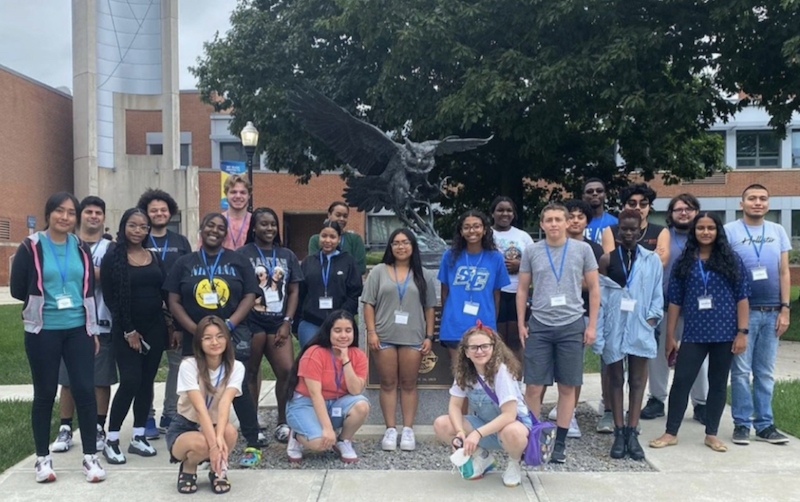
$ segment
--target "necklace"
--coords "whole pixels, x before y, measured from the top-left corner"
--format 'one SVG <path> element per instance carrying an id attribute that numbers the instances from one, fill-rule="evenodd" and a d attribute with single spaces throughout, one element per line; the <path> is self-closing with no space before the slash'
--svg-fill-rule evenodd
<path id="1" fill-rule="evenodd" d="M 148 256 L 145 256 L 144 260 L 142 262 L 138 261 L 130 251 L 128 251 L 127 256 L 129 261 L 133 263 L 134 265 L 139 266 L 144 266 L 148 264 L 149 263 L 148 258 Z"/>
<path id="2" fill-rule="evenodd" d="M 647 232 L 648 226 L 645 226 L 645 227 L 641 229 L 641 234 L 639 238 L 638 237 L 637 242 L 641 242 Z"/>

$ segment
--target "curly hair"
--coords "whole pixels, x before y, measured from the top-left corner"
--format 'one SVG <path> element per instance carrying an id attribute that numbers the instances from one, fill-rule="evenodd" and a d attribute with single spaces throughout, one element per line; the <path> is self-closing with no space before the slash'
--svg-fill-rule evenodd
<path id="1" fill-rule="evenodd" d="M 148 210 L 148 205 L 152 202 L 158 200 L 166 203 L 171 217 L 178 214 L 179 210 L 177 203 L 170 194 L 162 190 L 158 189 L 149 188 L 141 195 L 136 205 L 140 209 L 146 213 Z"/>
<path id="2" fill-rule="evenodd" d="M 587 224 L 591 222 L 593 217 L 593 214 L 591 206 L 588 203 L 581 199 L 568 199 L 563 202 L 563 204 L 569 214 L 579 211 L 585 215 Z"/>
<path id="3" fill-rule="evenodd" d="M 480 324 L 466 331 L 459 342 L 455 359 L 453 363 L 453 372 L 456 383 L 461 389 L 467 389 L 477 383 L 478 372 L 472 361 L 466 356 L 469 340 L 473 335 L 480 334 L 487 336 L 492 340 L 494 345 L 491 357 L 486 364 L 484 377 L 486 382 L 491 388 L 494 384 L 494 378 L 501 365 L 505 364 L 509 372 L 518 380 L 522 378 L 522 369 L 519 361 L 494 330 L 486 326 Z"/>
<path id="4" fill-rule="evenodd" d="M 259 217 L 265 214 L 270 214 L 274 218 L 277 227 L 275 236 L 273 239 L 273 245 L 278 247 L 282 246 L 280 234 L 279 219 L 276 212 L 272 208 L 266 207 L 259 207 L 253 211 L 250 221 L 246 236 L 245 244 L 247 244 L 255 242 L 255 228 Z"/>
<path id="5" fill-rule="evenodd" d="M 492 251 L 496 249 L 493 237 L 493 233 L 490 220 L 485 214 L 480 211 L 472 209 L 465 212 L 459 216 L 456 226 L 454 235 L 450 249 L 451 253 L 450 256 L 451 264 L 454 266 L 462 251 L 466 249 L 467 244 L 466 240 L 462 234 L 461 229 L 467 217 L 475 217 L 481 220 L 485 231 L 484 235 L 481 242 L 481 246 L 483 250 Z"/>
<path id="6" fill-rule="evenodd" d="M 400 228 L 393 231 L 389 238 L 382 260 L 382 264 L 391 265 L 395 264 L 395 258 L 392 249 L 392 243 L 398 234 L 402 234 L 410 241 L 412 248 L 412 252 L 410 258 L 410 267 L 413 277 L 414 282 L 418 290 L 420 301 L 424 310 L 426 308 L 427 284 L 424 275 L 421 256 L 417 240 L 413 232 L 405 228 Z"/>
<path id="7" fill-rule="evenodd" d="M 134 207 L 125 211 L 121 217 L 117 234 L 116 245 L 111 251 L 111 278 L 114 285 L 112 292 L 112 301 L 108 303 L 111 308 L 113 319 L 120 321 L 119 326 L 128 326 L 131 322 L 131 291 L 127 253 L 129 246 L 125 233 L 125 228 L 130 218 L 135 215 L 141 215 L 150 226 L 150 220 L 146 212 L 138 207 Z"/>
<path id="8" fill-rule="evenodd" d="M 623 207 L 633 195 L 641 195 L 648 200 L 651 205 L 657 197 L 656 191 L 644 183 L 634 183 L 636 184 L 631 184 L 624 188 L 620 192 L 620 202 Z"/>
<path id="9" fill-rule="evenodd" d="M 704 266 L 706 270 L 711 270 L 725 278 L 731 287 L 735 288 L 740 278 L 740 270 L 739 259 L 728 242 L 720 217 L 710 212 L 702 212 L 697 215 L 691 223 L 685 247 L 681 255 L 675 264 L 672 274 L 681 280 L 685 280 L 692 272 L 697 261 L 699 246 L 695 231 L 698 221 L 702 218 L 710 218 L 716 226 L 717 230 L 716 236 L 709 259 Z"/>

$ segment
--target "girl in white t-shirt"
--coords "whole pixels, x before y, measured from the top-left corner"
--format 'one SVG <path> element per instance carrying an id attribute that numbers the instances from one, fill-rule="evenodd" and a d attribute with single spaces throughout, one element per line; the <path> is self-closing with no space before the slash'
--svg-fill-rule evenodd
<path id="1" fill-rule="evenodd" d="M 197 465 L 206 459 L 210 460 L 209 478 L 212 490 L 218 494 L 229 492 L 231 485 L 227 478 L 228 457 L 237 440 L 237 430 L 228 421 L 232 399 L 242 394 L 241 387 L 245 372 L 243 364 L 234 359 L 234 351 L 229 332 L 224 320 L 215 316 L 206 316 L 198 323 L 193 342 L 194 357 L 186 357 L 180 365 L 177 388 L 179 398 L 177 406 L 178 413 L 170 425 L 166 439 L 172 462 L 181 462 L 176 490 L 183 494 L 194 493 L 197 489 Z"/>
<path id="2" fill-rule="evenodd" d="M 520 459 L 527 444 L 529 432 L 532 426 L 528 409 L 520 390 L 521 366 L 515 357 L 495 331 L 479 323 L 464 334 L 458 346 L 454 368 L 455 380 L 450 390 L 448 413 L 437 418 L 434 423 L 434 429 L 438 440 L 456 445 L 456 441 L 463 446 L 465 455 L 472 455 L 474 474 L 470 479 L 477 479 L 495 466 L 495 459 L 486 450 L 505 450 L 509 456 L 508 468 L 503 475 L 503 483 L 511 488 L 521 483 Z M 497 405 L 484 389 L 485 384 L 497 395 Z M 470 414 L 462 415 L 462 406 L 466 398 L 469 402 Z"/>

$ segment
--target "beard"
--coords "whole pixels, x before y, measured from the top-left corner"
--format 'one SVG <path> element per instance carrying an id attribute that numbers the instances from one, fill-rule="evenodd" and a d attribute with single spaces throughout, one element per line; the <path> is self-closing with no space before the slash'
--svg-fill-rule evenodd
<path id="1" fill-rule="evenodd" d="M 673 221 L 672 227 L 676 230 L 683 231 L 687 231 L 690 229 L 691 225 L 691 221 L 689 222 L 684 223 L 675 221 Z"/>

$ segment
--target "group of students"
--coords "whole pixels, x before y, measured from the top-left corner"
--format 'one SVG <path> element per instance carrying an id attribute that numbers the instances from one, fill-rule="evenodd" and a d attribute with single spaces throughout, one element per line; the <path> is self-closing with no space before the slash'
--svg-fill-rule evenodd
<path id="1" fill-rule="evenodd" d="M 350 211 L 345 203 L 333 202 L 302 263 L 281 241 L 277 214 L 269 207 L 246 211 L 252 188 L 245 176 L 230 176 L 225 185 L 229 210 L 204 216 L 196 252 L 182 235 L 166 229 L 178 206 L 166 192 L 148 189 L 136 206 L 123 213 L 114 244 L 101 239 L 106 204 L 95 196 L 79 202 L 67 192 L 53 195 L 45 206 L 46 231 L 31 234 L 17 249 L 11 275 L 11 294 L 24 302 L 25 345 L 35 383 L 32 422 L 37 453 L 36 480 L 55 481 L 48 441 L 50 412 L 60 382 L 62 424 L 53 451 L 70 448 L 72 411 L 76 407 L 83 439 L 83 467 L 88 482 L 106 478 L 96 452 L 113 465 L 127 462 L 118 440 L 122 422 L 133 404 L 134 425 L 127 453 L 154 457 L 153 383 L 163 351 L 168 351 L 169 368 L 161 423 L 171 460 L 180 463 L 177 491 L 190 494 L 197 490 L 197 465 L 211 460 L 210 481 L 215 494 L 230 491 L 226 462 L 239 433 L 228 423 L 229 404 L 234 406 L 247 446 L 239 464 L 257 465 L 266 439 L 257 417 L 262 358 L 269 360 L 277 380 L 278 420 L 274 438 L 287 444 L 288 461 L 301 461 L 305 451 L 335 450 L 345 463 L 359 460 L 351 439 L 369 414 L 369 402 L 361 395 L 366 385 L 367 357 L 359 348 L 355 317 L 362 302 L 367 342 L 380 379 L 380 404 L 386 426 L 382 449 L 415 450 L 413 425 L 418 401 L 416 383 L 422 357 L 432 350 L 437 279 L 441 282 L 442 319 L 438 341 L 449 350 L 455 376 L 448 413 L 435 421 L 436 436 L 449 443 L 458 436 L 468 454 L 503 447 L 512 459 L 502 480 L 510 487 L 520 483 L 519 463 L 531 425 L 526 409 L 538 416 L 546 387 L 558 384 L 557 434 L 551 461 L 566 462 L 566 438 L 581 436 L 574 415 L 582 382 L 584 349 L 587 345 L 602 356 L 604 413 L 597 431 L 615 433 L 610 456 L 644 459 L 637 428 L 649 369 L 678 355 L 665 435 L 649 443 L 654 449 L 675 444 L 692 383 L 708 355 L 708 389 L 702 414 L 709 448 L 725 452 L 725 445 L 716 438 L 731 363 L 738 381 L 734 386 L 735 443 L 747 442 L 753 405 L 748 385 L 751 366 L 756 380 L 756 436 L 774 443 L 787 441 L 774 427 L 765 388 L 771 400 L 771 369 L 747 334 L 755 311 L 761 314 L 757 340 L 767 337 L 771 320 L 776 338 L 788 327 L 788 240 L 781 226 L 765 222 L 769 193 L 758 184 L 743 193 L 744 218 L 725 227 L 714 213 L 700 212 L 696 198 L 684 193 L 669 202 L 668 229 L 646 221 L 656 193 L 642 183 L 622 190 L 623 210 L 617 219 L 605 212 L 605 185 L 597 179 L 586 181 L 583 199 L 547 204 L 539 218 L 546 239 L 534 243 L 528 234 L 512 226 L 517 211 L 511 199 L 500 196 L 491 204 L 491 219 L 476 210 L 460 215 L 451 247 L 443 255 L 437 278 L 422 267 L 419 247 L 411 230 L 397 229 L 391 234 L 382 259 L 361 284 L 366 271 L 364 242 L 357 234 L 344 231 Z M 116 363 L 121 384 L 111 404 L 108 434 L 104 431 L 111 385 L 116 383 Z M 623 413 L 625 367 L 629 383 L 629 410 Z M 297 332 L 302 350 L 295 360 L 291 332 Z M 396 422 L 398 385 L 403 428 L 399 435 Z M 481 452 L 484 470 L 493 466 L 492 456 Z"/>

